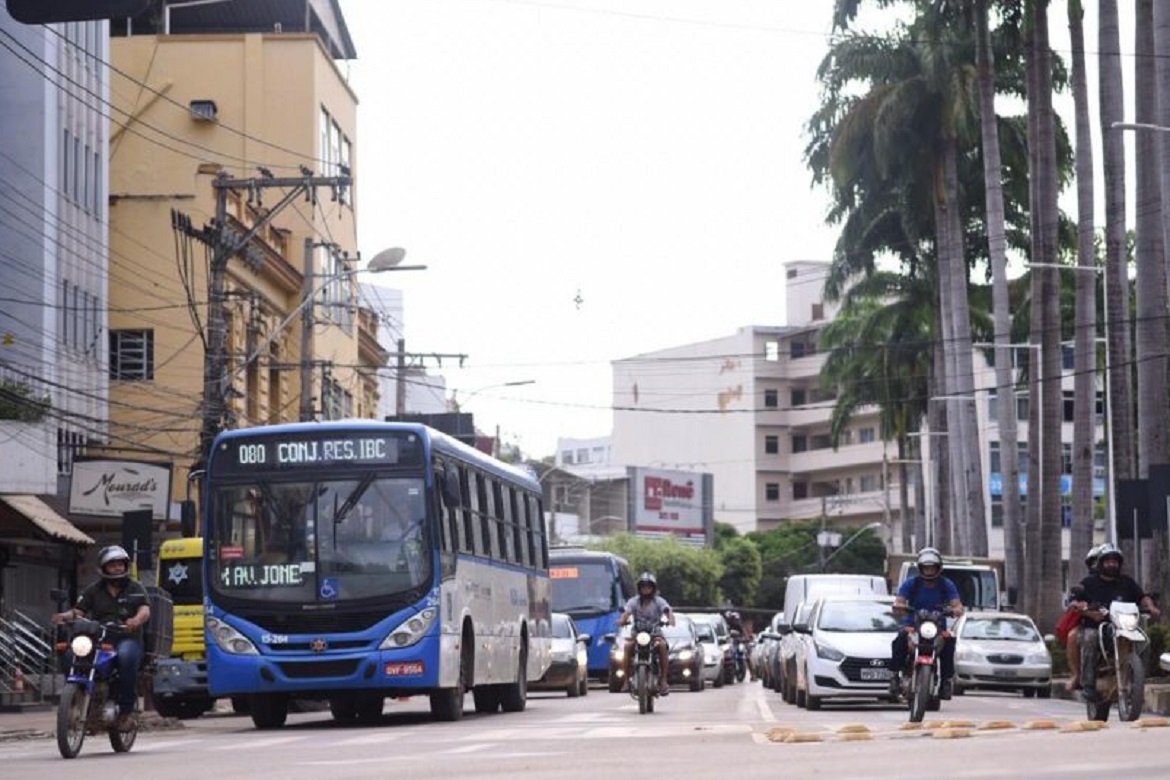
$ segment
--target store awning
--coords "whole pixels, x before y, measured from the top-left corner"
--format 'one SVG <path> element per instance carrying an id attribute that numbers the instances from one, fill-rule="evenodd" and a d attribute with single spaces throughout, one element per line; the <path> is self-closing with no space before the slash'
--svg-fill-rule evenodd
<path id="1" fill-rule="evenodd" d="M 0 503 L 35 526 L 41 531 L 56 540 L 78 545 L 93 545 L 96 541 L 80 530 L 34 495 L 12 494 L 1 494 Z"/>

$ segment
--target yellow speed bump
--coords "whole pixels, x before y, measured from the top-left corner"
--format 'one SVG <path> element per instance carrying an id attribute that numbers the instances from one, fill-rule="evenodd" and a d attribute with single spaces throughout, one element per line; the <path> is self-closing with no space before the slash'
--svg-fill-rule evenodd
<path id="1" fill-rule="evenodd" d="M 1022 728 L 1029 730 L 1055 730 L 1059 728 L 1059 724 L 1056 721 L 1048 719 L 1043 719 L 1039 720 L 1026 721 Z"/>
<path id="2" fill-rule="evenodd" d="M 866 724 L 854 724 L 846 724 L 839 727 L 838 726 L 837 733 L 844 735 L 845 734 L 867 734 L 871 733 L 871 729 Z"/>
<path id="3" fill-rule="evenodd" d="M 963 728 L 939 728 L 932 731 L 933 738 L 938 739 L 958 739 L 972 737 L 972 730 Z"/>
<path id="4" fill-rule="evenodd" d="M 911 722 L 906 722 L 899 725 L 899 730 L 904 731 L 916 731 L 923 730 L 925 727 L 923 723 Z"/>
<path id="5" fill-rule="evenodd" d="M 770 742 L 783 742 L 787 737 L 796 731 L 790 727 L 773 727 L 767 733 L 767 737 Z"/>
<path id="6" fill-rule="evenodd" d="M 792 744 L 799 743 L 817 743 L 825 741 L 823 735 L 816 733 L 800 733 L 794 732 L 787 735 L 783 740 L 784 743 Z"/>
<path id="7" fill-rule="evenodd" d="M 957 729 L 955 728 L 971 729 L 976 727 L 976 722 L 969 720 L 949 720 L 944 722 L 941 727 L 947 729 Z"/>
<path id="8" fill-rule="evenodd" d="M 1133 722 L 1133 728 L 1161 728 L 1170 727 L 1170 719 L 1164 718 L 1141 718 Z"/>
<path id="9" fill-rule="evenodd" d="M 1016 724 L 1010 721 L 1002 720 L 993 720 L 982 723 L 977 729 L 985 731 L 1000 730 L 1007 730 L 1016 728 Z"/>
<path id="10" fill-rule="evenodd" d="M 870 741 L 874 739 L 874 734 L 867 732 L 847 732 L 839 735 L 838 740 L 843 742 L 866 741 Z"/>
<path id="11" fill-rule="evenodd" d="M 1078 721 L 1073 721 L 1063 726 L 1058 730 L 1063 733 L 1073 733 L 1097 731 L 1107 728 L 1107 723 L 1101 721 L 1082 720 Z"/>

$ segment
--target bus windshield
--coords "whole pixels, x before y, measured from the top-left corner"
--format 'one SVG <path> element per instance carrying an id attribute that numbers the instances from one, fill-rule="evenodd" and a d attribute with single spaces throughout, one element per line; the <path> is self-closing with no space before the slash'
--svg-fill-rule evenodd
<path id="1" fill-rule="evenodd" d="M 623 605 L 616 602 L 615 573 L 608 562 L 573 562 L 554 559 L 550 564 L 551 592 L 551 607 L 553 611 L 567 613 L 577 616 L 607 612 L 621 609 Z"/>
<path id="2" fill-rule="evenodd" d="M 432 580 L 430 537 L 427 531 L 424 482 L 420 477 L 368 476 L 335 480 L 259 479 L 220 487 L 213 492 L 208 549 L 211 590 L 234 598 L 285 604 L 352 601 L 396 594 L 416 588 Z"/>

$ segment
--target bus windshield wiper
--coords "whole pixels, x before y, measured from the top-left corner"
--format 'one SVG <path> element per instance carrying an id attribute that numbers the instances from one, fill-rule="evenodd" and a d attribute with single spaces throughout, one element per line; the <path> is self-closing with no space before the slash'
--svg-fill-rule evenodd
<path id="1" fill-rule="evenodd" d="M 361 479 L 354 489 L 340 505 L 335 507 L 332 521 L 335 527 L 352 511 L 361 497 L 368 488 L 375 478 L 373 474 L 369 474 Z M 334 546 L 336 546 L 336 533 L 334 533 Z"/>

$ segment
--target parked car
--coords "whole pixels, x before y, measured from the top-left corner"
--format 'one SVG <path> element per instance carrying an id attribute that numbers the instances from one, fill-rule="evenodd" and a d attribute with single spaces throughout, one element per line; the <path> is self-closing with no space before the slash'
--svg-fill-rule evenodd
<path id="1" fill-rule="evenodd" d="M 782 692 L 782 669 L 780 665 L 780 647 L 784 634 L 789 631 L 789 625 L 785 622 L 783 613 L 777 613 L 770 622 L 768 627 L 757 636 L 757 647 L 759 670 L 763 685 L 777 692 Z"/>
<path id="2" fill-rule="evenodd" d="M 793 615 L 788 633 L 784 634 L 781 640 L 778 652 L 781 671 L 781 692 L 783 700 L 790 704 L 801 704 L 803 700 L 798 701 L 797 674 L 797 652 L 800 646 L 805 640 L 805 635 L 796 631 L 794 626 L 807 624 L 809 613 L 813 607 L 813 603 L 807 602 L 798 605 Z"/>
<path id="3" fill-rule="evenodd" d="M 724 683 L 723 672 L 726 648 L 718 642 L 713 624 L 710 622 L 696 619 L 696 615 L 689 613 L 687 615 L 693 622 L 698 640 L 703 652 L 703 677 L 706 683 L 710 683 L 717 688 L 722 687 Z"/>
<path id="4" fill-rule="evenodd" d="M 849 698 L 872 698 L 889 701 L 889 681 L 893 672 L 890 667 L 892 642 L 901 626 L 893 610 L 894 599 L 890 597 L 863 597 L 824 597 L 815 602 L 806 623 L 793 626 L 806 640 L 797 651 L 798 685 L 797 701 L 809 710 L 817 710 L 826 699 Z"/>
<path id="5" fill-rule="evenodd" d="M 958 694 L 975 689 L 1007 691 L 1021 691 L 1025 697 L 1038 696 L 1045 699 L 1051 695 L 1052 659 L 1043 637 L 1030 617 L 1020 614 L 984 611 L 966 613 L 958 620 L 954 630 L 956 640 L 954 693 Z"/>
<path id="6" fill-rule="evenodd" d="M 688 685 L 691 691 L 700 692 L 706 687 L 703 672 L 704 657 L 703 649 L 698 639 L 694 623 L 689 617 L 675 613 L 676 624 L 663 626 L 662 632 L 668 644 L 668 685 Z M 611 635 L 613 643 L 608 674 L 610 693 L 620 692 L 623 678 L 623 663 L 626 641 L 630 638 L 632 627 L 626 624 L 616 636 Z"/>
<path id="7" fill-rule="evenodd" d="M 541 680 L 529 684 L 529 688 L 534 691 L 555 690 L 564 690 L 570 698 L 586 695 L 588 691 L 587 680 L 587 649 L 591 638 L 589 634 L 580 633 L 574 621 L 569 615 L 562 613 L 552 613 L 551 629 L 552 633 L 551 652 L 551 664 Z"/>

